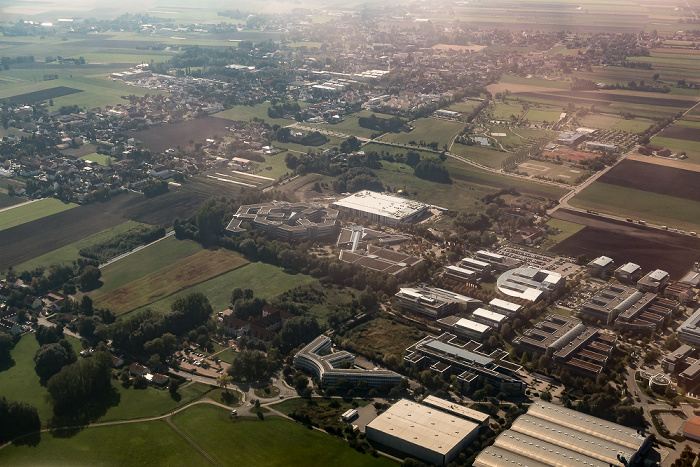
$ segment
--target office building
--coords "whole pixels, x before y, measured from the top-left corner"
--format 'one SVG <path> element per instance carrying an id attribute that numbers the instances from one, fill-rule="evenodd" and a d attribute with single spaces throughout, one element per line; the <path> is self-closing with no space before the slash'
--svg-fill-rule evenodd
<path id="1" fill-rule="evenodd" d="M 503 273 L 497 280 L 497 288 L 499 293 L 510 297 L 519 298 L 534 302 L 548 298 L 551 293 L 565 285 L 566 279 L 561 274 L 547 270 L 530 267 L 511 269 Z"/>
<path id="2" fill-rule="evenodd" d="M 508 320 L 507 316 L 493 311 L 487 310 L 483 308 L 477 308 L 472 314 L 471 319 L 475 321 L 489 326 L 497 330 L 500 330 L 501 326 Z"/>
<path id="3" fill-rule="evenodd" d="M 403 310 L 416 315 L 435 320 L 461 312 L 465 312 L 476 308 L 483 303 L 479 300 L 455 293 L 447 290 L 430 287 L 421 287 L 419 288 L 401 288 L 399 292 L 394 296 L 394 303 Z"/>
<path id="4" fill-rule="evenodd" d="M 605 256 L 601 256 L 588 263 L 587 268 L 588 273 L 594 276 L 604 278 L 604 279 L 608 277 L 613 273 L 614 269 L 614 261 L 612 258 Z"/>
<path id="5" fill-rule="evenodd" d="M 648 273 L 637 282 L 637 287 L 640 291 L 645 292 L 657 293 L 664 287 L 669 280 L 669 276 L 668 272 L 658 269 Z"/>
<path id="6" fill-rule="evenodd" d="M 498 298 L 494 298 L 489 302 L 489 306 L 491 310 L 505 315 L 510 317 L 514 317 L 521 313 L 522 309 L 523 309 L 522 305 L 506 301 Z"/>
<path id="7" fill-rule="evenodd" d="M 678 336 L 680 340 L 688 344 L 696 346 L 700 346 L 700 307 L 678 328 Z"/>
<path id="8" fill-rule="evenodd" d="M 486 263 L 490 264 L 492 269 L 496 271 L 501 272 L 516 268 L 521 266 L 522 262 L 512 258 L 485 250 L 478 250 L 475 254 L 475 259 Z"/>
<path id="9" fill-rule="evenodd" d="M 428 205 L 424 203 L 390 195 L 366 190 L 362 190 L 348 197 L 336 201 L 333 205 L 336 208 L 345 210 L 355 217 L 367 218 L 375 222 L 390 225 L 394 225 L 398 223 L 410 223 L 415 221 L 426 215 L 428 211 Z"/>
<path id="10" fill-rule="evenodd" d="M 623 265 L 616 269 L 615 274 L 615 278 L 621 282 L 627 284 L 634 284 L 638 281 L 641 276 L 642 271 L 641 266 L 630 262 Z"/>
<path id="11" fill-rule="evenodd" d="M 483 323 L 453 315 L 436 320 L 441 331 L 454 334 L 464 340 L 473 340 L 477 342 L 483 342 L 484 340 L 493 329 L 488 325 Z"/>
<path id="12" fill-rule="evenodd" d="M 339 224 L 337 219 L 338 211 L 316 204 L 274 201 L 267 203 L 240 206 L 238 210 L 226 228 L 226 233 L 235 234 L 246 231 L 241 225 L 245 222 L 249 223 L 254 229 L 265 233 L 272 238 L 285 241 L 299 241 L 320 239 L 335 235 Z"/>

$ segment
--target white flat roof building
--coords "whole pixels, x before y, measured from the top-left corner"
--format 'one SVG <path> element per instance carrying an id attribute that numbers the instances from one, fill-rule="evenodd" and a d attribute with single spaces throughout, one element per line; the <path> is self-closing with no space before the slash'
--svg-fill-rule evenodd
<path id="1" fill-rule="evenodd" d="M 489 306 L 496 311 L 509 316 L 513 316 L 517 314 L 521 311 L 523 307 L 521 305 L 503 300 L 498 298 L 494 298 L 489 302 Z"/>
<path id="2" fill-rule="evenodd" d="M 433 464 L 445 465 L 455 458 L 464 448 L 476 438 L 479 430 L 479 424 L 429 406 L 420 404 L 406 399 L 401 399 L 367 425 L 366 434 L 368 439 L 387 445 Z"/>
<path id="3" fill-rule="evenodd" d="M 502 314 L 481 308 L 477 308 L 472 314 L 472 319 L 477 322 L 490 326 L 496 329 L 500 329 L 500 328 L 508 319 L 508 317 Z"/>
<path id="4" fill-rule="evenodd" d="M 551 271 L 529 267 L 524 267 L 507 271 L 500 276 L 497 281 L 497 287 L 499 292 L 505 295 L 523 299 L 534 302 L 547 297 L 554 291 L 565 284 L 565 279 L 561 274 Z"/>
<path id="5" fill-rule="evenodd" d="M 412 222 L 423 215 L 428 210 L 428 205 L 424 203 L 412 200 L 367 190 L 363 190 L 333 203 L 333 207 L 346 209 L 355 215 L 361 217 L 365 217 L 373 221 L 390 225 L 394 225 L 398 223 L 407 223 Z"/>

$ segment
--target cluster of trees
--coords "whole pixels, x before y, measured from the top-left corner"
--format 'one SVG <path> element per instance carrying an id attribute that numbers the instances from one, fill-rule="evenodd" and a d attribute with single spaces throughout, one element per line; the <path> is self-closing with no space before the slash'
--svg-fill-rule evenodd
<path id="1" fill-rule="evenodd" d="M 89 286 L 89 279 L 96 273 L 92 270 L 96 268 L 99 275 L 99 269 L 96 267 L 99 263 L 95 260 L 81 258 L 71 265 L 51 265 L 47 271 L 44 267 L 39 267 L 31 271 L 23 271 L 18 275 L 13 269 L 9 269 L 7 273 L 9 278 L 19 277 L 27 287 L 12 291 L 8 300 L 8 304 L 12 306 L 20 306 L 27 295 L 45 295 L 48 291 L 61 289 L 67 294 L 74 294 L 76 290 L 76 284 L 82 285 L 84 279 Z"/>
<path id="2" fill-rule="evenodd" d="M 112 355 L 106 349 L 94 352 L 93 357 L 78 360 L 74 363 L 66 366 L 48 380 L 47 387 L 49 399 L 53 405 L 55 414 L 69 414 L 95 398 L 102 396 L 111 388 L 112 366 Z"/>
<path id="3" fill-rule="evenodd" d="M 5 443 L 23 435 L 39 431 L 41 427 L 40 419 L 36 407 L 30 405 L 24 402 L 9 401 L 3 396 L 0 400 L 0 443 Z"/>
<path id="4" fill-rule="evenodd" d="M 268 117 L 275 119 L 284 118 L 285 115 L 296 114 L 301 112 L 301 106 L 296 102 L 286 102 L 279 104 L 272 104 L 268 109 Z"/>
<path id="5" fill-rule="evenodd" d="M 360 127 L 375 130 L 381 133 L 394 132 L 400 132 L 407 122 L 400 118 L 395 116 L 387 119 L 383 118 L 378 118 L 374 113 L 369 117 L 358 117 L 358 123 Z"/>
<path id="6" fill-rule="evenodd" d="M 277 141 L 284 143 L 295 143 L 307 146 L 319 146 L 329 141 L 327 137 L 318 131 L 311 131 L 300 137 L 294 136 L 292 129 L 284 127 L 278 130 L 276 137 Z"/>
<path id="7" fill-rule="evenodd" d="M 441 160 L 436 158 L 425 158 L 418 162 L 414 168 L 414 172 L 417 177 L 427 180 L 435 182 L 447 184 L 452 183 L 449 173 Z"/>
<path id="8" fill-rule="evenodd" d="M 340 148 L 341 152 L 346 153 L 350 153 L 359 150 L 362 144 L 355 136 L 351 136 L 340 144 Z"/>
<path id="9" fill-rule="evenodd" d="M 578 90 L 597 90 L 598 88 L 597 84 L 594 81 L 585 79 L 574 78 L 571 84 L 571 90 L 577 91 Z"/>
<path id="10" fill-rule="evenodd" d="M 163 315 L 147 310 L 128 318 L 117 321 L 110 325 L 108 329 L 108 334 L 112 339 L 115 347 L 135 355 L 147 354 L 147 349 L 152 349 L 147 343 L 158 338 L 163 339 L 165 334 L 182 335 L 202 324 L 206 323 L 213 310 L 207 298 L 202 293 L 192 293 L 173 302 L 171 306 L 171 313 Z"/>
<path id="11" fill-rule="evenodd" d="M 84 257 L 96 260 L 102 263 L 132 250 L 138 246 L 149 243 L 161 238 L 165 235 L 165 229 L 161 226 L 148 226 L 147 225 L 132 228 L 121 234 L 115 236 L 107 240 L 91 246 L 80 249 L 79 254 Z"/>
<path id="12" fill-rule="evenodd" d="M 150 198 L 167 193 L 169 190 L 168 182 L 164 180 L 150 180 L 142 187 L 142 191 L 145 196 Z"/>
<path id="13" fill-rule="evenodd" d="M 266 353 L 259 350 L 252 350 L 248 349 L 241 352 L 236 352 L 233 357 L 231 364 L 226 372 L 236 381 L 257 381 L 271 376 L 278 367 L 281 361 L 281 354 L 277 351 L 270 351 Z"/>
<path id="14" fill-rule="evenodd" d="M 0 330 L 0 366 L 10 361 L 11 357 L 11 350 L 14 348 L 15 344 L 14 340 L 11 334 Z"/>
<path id="15" fill-rule="evenodd" d="M 62 368 L 77 361 L 77 356 L 70 343 L 66 339 L 62 339 L 55 343 L 49 343 L 41 346 L 34 355 L 35 371 L 40 378 L 41 383 L 44 384 L 54 375 L 59 372 Z"/>
<path id="16" fill-rule="evenodd" d="M 342 193 L 349 192 L 353 193 L 362 190 L 383 191 L 384 186 L 382 182 L 374 172 L 368 168 L 364 167 L 355 167 L 350 169 L 346 172 L 338 176 L 333 180 L 332 185 L 333 190 L 337 193 Z"/>

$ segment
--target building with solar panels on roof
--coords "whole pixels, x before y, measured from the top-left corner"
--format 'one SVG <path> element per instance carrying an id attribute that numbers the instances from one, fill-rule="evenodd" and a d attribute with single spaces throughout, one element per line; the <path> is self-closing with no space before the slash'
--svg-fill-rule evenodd
<path id="1" fill-rule="evenodd" d="M 632 465 L 642 459 L 651 444 L 651 437 L 640 434 L 634 429 L 562 407 L 540 401 L 531 405 L 527 413 L 517 418 L 509 429 L 497 436 L 494 444 L 481 451 L 474 462 L 473 467 L 495 467 L 519 465 L 533 467 L 568 466 L 603 467 Z"/>

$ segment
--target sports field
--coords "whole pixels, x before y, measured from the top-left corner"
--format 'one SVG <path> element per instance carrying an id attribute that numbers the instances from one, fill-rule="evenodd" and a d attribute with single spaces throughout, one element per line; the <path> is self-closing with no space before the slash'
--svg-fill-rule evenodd
<path id="1" fill-rule="evenodd" d="M 222 249 L 217 251 L 209 250 L 203 250 L 141 278 L 109 292 L 99 297 L 95 302 L 96 306 L 108 308 L 118 316 L 130 311 L 170 296 L 175 293 L 184 290 L 247 264 L 247 260 L 238 255 L 227 250 Z"/>
<path id="2" fill-rule="evenodd" d="M 0 213 L 0 231 L 42 218 L 70 209 L 77 207 L 77 204 L 69 203 L 65 203 L 59 200 L 52 198 L 46 198 L 30 203 L 26 204 L 1 212 Z"/>
<path id="3" fill-rule="evenodd" d="M 580 177 L 586 177 L 590 176 L 591 172 L 578 167 L 573 167 L 568 164 L 558 164 L 551 162 L 547 162 L 536 160 L 529 160 L 518 165 L 518 171 L 526 173 L 533 176 L 538 176 L 563 183 L 574 185 L 579 181 Z"/>
<path id="4" fill-rule="evenodd" d="M 109 155 L 94 153 L 92 153 L 81 157 L 82 160 L 90 161 L 104 166 L 108 166 L 111 159 Z"/>

